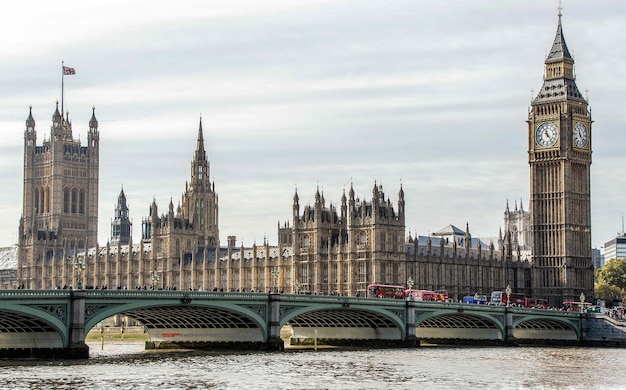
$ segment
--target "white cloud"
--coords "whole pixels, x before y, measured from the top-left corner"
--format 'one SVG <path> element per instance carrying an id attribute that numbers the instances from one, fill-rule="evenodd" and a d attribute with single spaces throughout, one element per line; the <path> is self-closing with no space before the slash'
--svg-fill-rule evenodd
<path id="1" fill-rule="evenodd" d="M 0 16 L 2 50 L 0 65 L 0 178 L 5 189 L 0 195 L 0 213 L 7 223 L 0 227 L 0 246 L 15 243 L 22 196 L 22 134 L 29 107 L 32 103 L 40 142 L 48 133 L 55 100 L 60 98 L 60 60 L 77 69 L 77 75 L 66 78 L 65 102 L 74 126 L 74 134 L 84 140 L 93 104 L 101 130 L 100 241 L 106 241 L 116 199 L 122 184 L 128 197 L 136 238 L 153 196 L 163 212 L 172 197 L 176 205 L 188 176 L 201 114 L 206 145 L 220 202 L 220 229 L 222 236 L 235 235 L 247 241 L 276 240 L 276 223 L 290 218 L 293 192 L 297 185 L 302 204 L 312 201 L 317 185 L 324 190 L 327 202 L 339 203 L 342 191 L 353 182 L 361 197 L 369 198 L 375 180 L 381 182 L 394 204 L 401 181 L 407 199 L 407 230 L 424 234 L 452 223 L 463 228 L 468 221 L 473 235 L 497 236 L 507 199 L 528 201 L 527 127 L 525 123 L 531 90 L 541 88 L 544 52 L 550 48 L 556 27 L 556 7 L 539 0 L 521 2 L 441 0 L 380 2 L 367 0 L 323 1 L 239 1 L 148 2 L 144 1 L 95 3 L 72 1 L 56 4 L 40 1 L 10 3 Z M 626 4 L 573 0 L 566 4 L 563 19 L 566 40 L 575 57 L 579 88 L 588 89 L 594 117 L 593 210 L 593 243 L 599 247 L 620 228 L 621 198 L 626 186 L 619 173 L 626 119 L 620 98 L 626 82 L 626 49 L 622 44 Z"/>

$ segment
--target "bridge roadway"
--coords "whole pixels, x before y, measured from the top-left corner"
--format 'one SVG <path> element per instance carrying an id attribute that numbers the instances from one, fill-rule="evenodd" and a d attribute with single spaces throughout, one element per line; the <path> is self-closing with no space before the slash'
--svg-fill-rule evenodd
<path id="1" fill-rule="evenodd" d="M 314 338 L 332 340 L 380 340 L 408 346 L 419 346 L 421 340 L 495 340 L 505 344 L 522 340 L 541 340 L 580 341 L 583 337 L 581 324 L 586 314 L 542 310 L 448 303 L 314 295 L 179 291 L 113 290 L 0 290 L 0 356 L 42 356 L 72 358 L 86 358 L 90 354 L 85 339 L 86 334 L 100 322 L 114 315 L 124 315 L 143 323 L 152 343 L 168 342 L 190 345 L 197 343 L 248 343 L 265 348 L 282 350 L 285 343 L 279 338 L 282 326 L 291 325 L 294 338 Z"/>

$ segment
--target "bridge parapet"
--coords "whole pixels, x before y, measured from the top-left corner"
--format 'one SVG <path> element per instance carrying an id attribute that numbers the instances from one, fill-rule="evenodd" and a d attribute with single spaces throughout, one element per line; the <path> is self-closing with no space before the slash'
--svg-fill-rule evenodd
<path id="1" fill-rule="evenodd" d="M 580 324 L 589 315 L 573 312 L 494 306 L 342 296 L 170 290 L 0 290 L 0 317 L 10 325 L 3 326 L 0 321 L 0 350 L 12 348 L 69 348 L 82 343 L 86 332 L 102 320 L 116 314 L 127 315 L 140 321 L 155 340 L 176 335 L 183 341 L 194 342 L 211 339 L 217 342 L 244 342 L 267 343 L 270 339 L 278 346 L 281 327 L 288 323 L 304 338 L 318 330 L 320 338 L 358 340 L 469 339 L 476 340 L 558 340 L 581 341 L 585 335 Z M 10 329 L 31 329 L 21 335 Z M 586 329 L 594 326 L 591 321 L 587 321 Z M 592 337 L 592 331 L 588 330 L 585 337 Z"/>

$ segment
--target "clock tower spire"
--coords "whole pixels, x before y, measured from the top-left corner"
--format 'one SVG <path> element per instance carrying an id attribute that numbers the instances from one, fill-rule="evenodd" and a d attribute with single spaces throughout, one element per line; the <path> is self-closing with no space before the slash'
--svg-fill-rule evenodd
<path id="1" fill-rule="evenodd" d="M 528 118 L 528 154 L 530 169 L 530 203 L 533 261 L 533 296 L 547 298 L 552 306 L 556 306 L 567 300 L 578 300 L 582 291 L 588 297 L 593 297 L 593 269 L 591 257 L 590 184 L 591 146 L 591 116 L 587 102 L 577 87 L 573 60 L 563 34 L 561 8 L 559 4 L 557 30 L 552 47 L 545 61 L 543 86 L 532 102 Z"/>

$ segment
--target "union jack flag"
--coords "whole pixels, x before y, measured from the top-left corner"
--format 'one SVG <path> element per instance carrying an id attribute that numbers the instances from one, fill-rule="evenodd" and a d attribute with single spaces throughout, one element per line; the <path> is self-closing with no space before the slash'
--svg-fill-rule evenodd
<path id="1" fill-rule="evenodd" d="M 74 75 L 76 73 L 74 68 L 63 66 L 63 75 Z"/>

